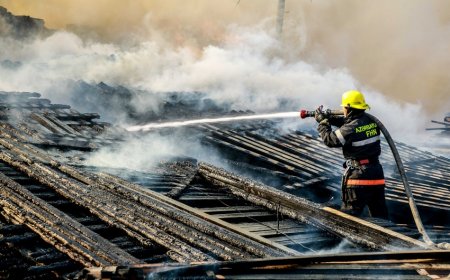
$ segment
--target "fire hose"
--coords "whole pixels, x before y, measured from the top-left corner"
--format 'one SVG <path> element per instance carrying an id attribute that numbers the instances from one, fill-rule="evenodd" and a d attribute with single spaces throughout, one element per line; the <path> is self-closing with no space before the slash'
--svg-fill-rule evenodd
<path id="1" fill-rule="evenodd" d="M 401 159 L 398 151 L 393 140 L 388 131 L 382 123 L 375 117 L 373 115 L 367 114 L 369 118 L 375 122 L 383 134 L 385 138 L 389 145 L 393 155 L 400 175 L 401 176 L 404 188 L 415 224 L 419 232 L 422 236 L 425 243 L 431 246 L 437 246 L 444 249 L 450 249 L 450 244 L 446 243 L 435 244 L 429 237 L 424 227 L 417 208 L 411 189 L 409 185 L 405 170 Z M 332 116 L 343 116 L 343 111 L 339 110 L 332 110 L 328 109 L 323 112 L 327 117 Z M 315 112 L 313 111 L 300 110 L 300 117 L 303 119 L 309 117 L 314 117 Z"/>

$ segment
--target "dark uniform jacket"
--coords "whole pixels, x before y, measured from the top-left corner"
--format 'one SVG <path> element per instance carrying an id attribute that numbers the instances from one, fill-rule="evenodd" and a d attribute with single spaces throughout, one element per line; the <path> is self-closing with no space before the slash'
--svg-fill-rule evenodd
<path id="1" fill-rule="evenodd" d="M 380 130 L 376 123 L 363 111 L 351 111 L 349 115 L 345 118 L 332 118 L 322 121 L 319 125 L 318 130 L 325 144 L 330 147 L 342 147 L 343 153 L 346 160 L 344 176 L 342 182 L 342 197 L 343 205 L 342 209 L 348 211 L 351 215 L 360 216 L 363 212 L 366 205 L 371 216 L 386 219 L 388 218 L 388 212 L 385 201 L 384 189 L 385 185 L 383 170 L 381 165 L 378 160 L 381 151 L 380 140 Z M 331 125 L 337 126 L 340 128 L 332 132 Z"/>
<path id="2" fill-rule="evenodd" d="M 352 169 L 348 175 L 348 179 L 359 179 L 368 180 L 360 184 L 355 180 L 351 180 L 352 183 L 346 185 L 360 186 L 364 186 L 369 183 L 373 185 L 379 182 L 378 186 L 384 185 L 384 176 L 382 168 L 378 161 L 378 158 L 381 152 L 380 139 L 380 130 L 376 123 L 363 111 L 357 113 L 353 110 L 346 118 L 342 117 L 337 117 L 331 118 L 327 121 L 322 121 L 319 125 L 318 130 L 325 144 L 329 147 L 342 147 L 344 158 L 357 165 L 361 162 L 361 168 Z M 340 128 L 332 132 L 331 125 L 337 126 Z"/>

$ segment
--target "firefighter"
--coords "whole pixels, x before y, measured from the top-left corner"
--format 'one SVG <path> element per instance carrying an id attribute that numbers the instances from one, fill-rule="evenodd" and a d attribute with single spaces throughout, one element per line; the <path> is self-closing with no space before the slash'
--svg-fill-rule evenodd
<path id="1" fill-rule="evenodd" d="M 380 139 L 380 130 L 376 124 L 369 118 L 365 112 L 366 109 L 370 109 L 362 93 L 356 90 L 346 91 L 342 96 L 342 104 L 344 116 L 327 116 L 322 110 L 322 105 L 315 112 L 315 119 L 319 123 L 318 128 L 321 137 L 327 147 L 342 147 L 343 153 L 345 160 L 344 166 L 345 170 L 342 180 L 342 210 L 355 216 L 361 216 L 365 207 L 367 206 L 370 216 L 387 219 L 388 213 L 385 201 L 385 183 L 383 170 L 378 158 L 381 152 Z M 331 125 L 339 127 L 337 130 L 332 130 Z"/>

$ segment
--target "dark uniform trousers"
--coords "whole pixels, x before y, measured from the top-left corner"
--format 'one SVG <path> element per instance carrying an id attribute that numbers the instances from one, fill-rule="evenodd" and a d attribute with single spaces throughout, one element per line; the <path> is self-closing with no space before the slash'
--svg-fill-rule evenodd
<path id="1" fill-rule="evenodd" d="M 372 120 L 362 111 L 357 113 L 353 112 L 346 118 L 335 118 L 323 121 L 319 125 L 318 130 L 325 144 L 330 147 L 342 147 L 344 156 L 346 162 L 344 166 L 346 169 L 343 176 L 342 185 L 343 211 L 356 216 L 360 216 L 367 205 L 371 217 L 388 218 L 388 213 L 385 200 L 385 186 L 384 175 L 382 167 L 378 160 L 381 151 L 380 140 L 380 130 Z M 331 125 L 337 126 L 340 128 L 332 132 Z"/>
<path id="2" fill-rule="evenodd" d="M 348 169 L 348 173 L 343 175 L 343 201 L 342 210 L 355 216 L 361 216 L 365 206 L 367 206 L 371 217 L 377 217 L 387 219 L 388 215 L 385 199 L 385 187 L 383 170 L 377 159 L 367 159 L 368 161 L 372 160 L 372 163 L 364 164 L 358 164 Z"/>
<path id="3" fill-rule="evenodd" d="M 388 214 L 385 202 L 384 186 L 379 187 L 348 187 L 345 189 L 346 193 L 347 201 L 342 208 L 343 211 L 355 216 L 361 216 L 366 205 L 369 210 L 370 216 L 375 217 L 387 219 Z"/>

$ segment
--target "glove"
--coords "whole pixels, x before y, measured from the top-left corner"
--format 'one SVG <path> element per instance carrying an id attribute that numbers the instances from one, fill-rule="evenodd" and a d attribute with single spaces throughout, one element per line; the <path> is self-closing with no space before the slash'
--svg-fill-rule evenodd
<path id="1" fill-rule="evenodd" d="M 317 122 L 320 123 L 325 120 L 327 119 L 323 111 L 322 110 L 323 106 L 322 105 L 320 106 L 315 110 L 315 114 L 314 117 Z"/>

